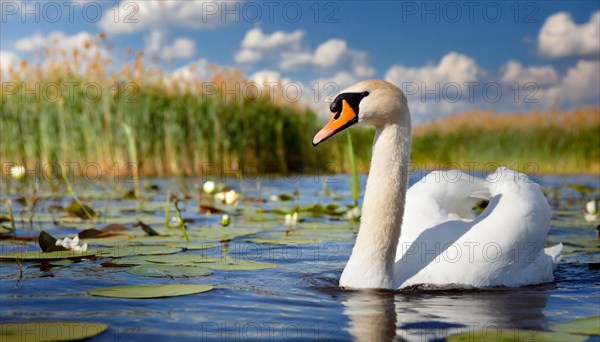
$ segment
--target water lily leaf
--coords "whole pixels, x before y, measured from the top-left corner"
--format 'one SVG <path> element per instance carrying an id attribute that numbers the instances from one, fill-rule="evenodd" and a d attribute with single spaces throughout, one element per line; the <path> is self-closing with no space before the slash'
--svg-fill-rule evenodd
<path id="1" fill-rule="evenodd" d="M 196 254 L 187 254 L 181 253 L 179 254 L 161 255 L 157 255 L 145 256 L 145 258 L 148 262 L 157 263 L 179 265 L 184 265 L 192 263 L 197 263 L 210 262 L 215 260 L 204 255 Z"/>
<path id="2" fill-rule="evenodd" d="M 316 243 L 322 241 L 322 239 L 317 237 L 297 236 L 284 236 L 280 237 L 258 237 L 246 239 L 246 241 L 258 244 L 286 245 L 295 245 Z"/>
<path id="3" fill-rule="evenodd" d="M 0 341 L 4 342 L 17 341 L 76 341 L 90 338 L 98 335 L 108 329 L 107 325 L 102 323 L 84 322 L 16 322 L 12 323 L 0 323 Z"/>
<path id="4" fill-rule="evenodd" d="M 161 235 L 148 225 L 139 220 L 138 221 L 134 226 L 138 226 L 141 227 L 144 232 L 149 236 L 157 236 Z"/>
<path id="5" fill-rule="evenodd" d="M 92 228 L 88 229 L 86 229 L 79 233 L 78 232 L 78 236 L 81 240 L 82 239 L 96 238 L 103 234 L 103 232 L 99 230 Z"/>
<path id="6" fill-rule="evenodd" d="M 41 231 L 38 238 L 39 243 L 40 247 L 43 252 L 63 251 L 68 250 L 68 249 L 62 246 L 57 246 L 56 243 L 57 239 L 53 237 L 49 234 L 44 231 Z"/>
<path id="7" fill-rule="evenodd" d="M 561 323 L 556 323 L 550 324 L 549 328 L 554 331 L 566 333 L 580 334 L 591 335 L 600 335 L 600 316 L 592 316 L 594 317 L 583 318 Z"/>
<path id="8" fill-rule="evenodd" d="M 72 259 L 76 260 L 78 259 L 95 257 L 99 252 L 98 250 L 89 250 L 85 252 L 79 252 L 71 250 L 67 250 L 63 251 L 45 252 L 39 251 L 17 252 L 4 254 L 0 254 L 0 261 L 16 261 L 17 259 L 27 261 L 45 261 L 67 259 Z"/>
<path id="9" fill-rule="evenodd" d="M 219 244 L 215 242 L 209 242 L 195 243 L 191 242 L 193 243 L 168 243 L 167 246 L 176 247 L 182 248 L 186 250 L 200 250 L 213 249 L 220 248 L 220 244 Z"/>
<path id="10" fill-rule="evenodd" d="M 233 259 L 229 261 L 206 262 L 200 263 L 204 266 L 216 270 L 241 270 L 245 271 L 271 269 L 275 268 L 279 265 L 271 263 L 248 260 L 233 260 Z"/>
<path id="11" fill-rule="evenodd" d="M 122 235 L 115 235 L 108 237 L 100 237 L 88 239 L 83 239 L 79 242 L 84 243 L 88 243 L 88 245 L 102 246 L 109 247 L 115 247 L 121 245 L 130 245 L 135 243 L 128 236 Z"/>
<path id="12" fill-rule="evenodd" d="M 471 331 L 451 335 L 446 338 L 447 342 L 463 341 L 474 342 L 490 342 L 488 341 L 501 342 L 528 341 L 550 342 L 559 341 L 584 341 L 586 337 L 564 333 L 528 330 L 510 329 L 487 329 L 489 330 Z"/>
<path id="13" fill-rule="evenodd" d="M 200 203 L 199 208 L 200 213 L 212 214 L 213 213 L 225 213 L 225 211 L 223 210 L 210 205 L 201 204 Z"/>
<path id="14" fill-rule="evenodd" d="M 120 265 L 134 265 L 157 264 L 180 265 L 193 265 L 194 263 L 213 262 L 217 260 L 198 254 L 189 254 L 179 253 L 181 254 L 157 255 L 140 255 L 124 258 L 114 259 L 112 263 Z"/>
<path id="15" fill-rule="evenodd" d="M 102 252 L 103 256 L 113 257 L 117 258 L 138 255 L 152 255 L 169 254 L 173 254 L 181 251 L 181 248 L 161 246 L 144 246 L 140 245 L 126 244 L 127 245 L 116 246 L 111 248 L 103 249 Z"/>
<path id="16" fill-rule="evenodd" d="M 137 266 L 127 269 L 127 273 L 140 276 L 149 277 L 164 277 L 183 278 L 205 276 L 211 274 L 212 270 L 206 267 L 189 265 L 174 265 L 152 264 L 146 264 Z"/>
<path id="17" fill-rule="evenodd" d="M 91 217 L 97 216 L 95 212 L 92 208 L 85 204 L 81 204 L 76 201 L 73 200 L 65 208 L 66 211 L 69 215 L 76 216 L 83 219 L 90 219 L 89 215 L 93 216 Z"/>
<path id="18" fill-rule="evenodd" d="M 156 298 L 160 298 L 180 296 L 195 294 L 209 291 L 213 289 L 213 287 L 209 285 L 195 284 L 170 284 L 168 285 L 152 285 L 130 286 L 120 286 L 95 289 L 88 291 L 89 295 L 96 296 L 118 298 L 143 299 Z"/>

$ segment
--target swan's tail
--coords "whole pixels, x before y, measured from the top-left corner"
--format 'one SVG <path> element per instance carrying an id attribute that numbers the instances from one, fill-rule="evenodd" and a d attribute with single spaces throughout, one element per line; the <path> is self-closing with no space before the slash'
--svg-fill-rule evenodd
<path id="1" fill-rule="evenodd" d="M 555 269 L 556 269 L 557 264 L 558 264 L 563 247 L 563 243 L 560 243 L 556 245 L 551 247 L 545 248 L 544 251 L 546 255 L 551 261 L 554 270 Z"/>

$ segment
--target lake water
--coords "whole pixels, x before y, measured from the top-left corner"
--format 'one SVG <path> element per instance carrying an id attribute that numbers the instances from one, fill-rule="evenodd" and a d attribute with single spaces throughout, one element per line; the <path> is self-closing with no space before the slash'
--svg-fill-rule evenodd
<path id="1" fill-rule="evenodd" d="M 505 288 L 482 290 L 343 291 L 337 287 L 338 279 L 350 254 L 358 224 L 335 215 L 351 203 L 346 176 L 327 177 L 305 176 L 298 178 L 261 179 L 260 186 L 252 180 L 227 183 L 248 198 L 269 198 L 273 195 L 298 193 L 292 201 L 274 202 L 243 201 L 237 206 L 213 204 L 232 213 L 232 224 L 227 227 L 219 226 L 220 214 L 207 215 L 199 212 L 201 179 L 143 180 L 143 185 L 155 184 L 158 188 L 143 190 L 144 202 L 121 198 L 131 184 L 75 182 L 73 187 L 83 201 L 102 216 L 91 223 L 68 217 L 56 207 L 67 205 L 70 199 L 62 190 L 58 195 L 42 191 L 31 224 L 17 222 L 17 236 L 37 236 L 42 229 L 56 237 L 73 236 L 85 228 L 101 228 L 110 223 L 120 223 L 135 232 L 131 245 L 181 245 L 183 238 L 179 228 L 163 229 L 166 190 L 171 190 L 182 199 L 181 205 L 192 242 L 212 244 L 210 248 L 182 251 L 177 254 L 197 254 L 216 259 L 253 260 L 277 264 L 276 268 L 257 270 L 216 270 L 208 276 L 184 278 L 165 278 L 145 277 L 128 273 L 129 267 L 107 267 L 111 258 L 103 257 L 73 263 L 23 262 L 21 275 L 17 262 L 0 262 L 0 315 L 2 323 L 32 321 L 77 321 L 106 323 L 110 328 L 93 339 L 120 341 L 177 340 L 237 341 L 250 339 L 263 341 L 354 340 L 367 341 L 401 339 L 421 341 L 440 340 L 451 334 L 484 329 L 489 332 L 490 340 L 509 329 L 549 330 L 553 323 L 600 315 L 600 246 L 595 227 L 599 222 L 589 223 L 582 218 L 586 201 L 600 196 L 600 180 L 594 176 L 539 176 L 535 179 L 541 183 L 554 211 L 548 244 L 565 243 L 565 254 L 555 273 L 556 281 L 549 284 L 512 289 Z M 176 283 L 207 284 L 214 286 L 212 291 L 185 296 L 154 299 L 124 299 L 90 296 L 88 290 L 123 285 L 172 284 Z M 302 211 L 297 227 L 284 225 L 284 214 L 297 206 L 306 207 L 318 203 L 339 205 L 327 213 Z M 13 181 L 9 195 L 4 183 L 2 201 L 11 198 L 17 219 L 26 221 L 30 214 L 16 201 L 23 190 Z M 142 231 L 133 225 L 139 219 L 170 238 L 152 240 L 141 237 Z M 39 250 L 37 243 L 21 245 L 4 241 L 1 245 L 3 254 L 19 250 Z M 323 180 L 328 181 L 329 195 L 323 193 Z M 600 341 L 599 336 L 591 336 L 588 341 Z M 420 176 L 412 175 L 411 184 Z M 176 215 L 171 205 L 170 216 Z"/>

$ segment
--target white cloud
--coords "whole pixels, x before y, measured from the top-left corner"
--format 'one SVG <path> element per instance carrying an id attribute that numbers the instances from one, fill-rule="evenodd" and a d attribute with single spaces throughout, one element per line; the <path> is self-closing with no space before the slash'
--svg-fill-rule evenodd
<path id="1" fill-rule="evenodd" d="M 19 62 L 20 60 L 18 56 L 18 55 L 11 51 L 1 50 L 0 51 L 0 68 L 1 72 L 6 71 L 11 68 L 15 67 Z"/>
<path id="2" fill-rule="evenodd" d="M 208 60 L 204 58 L 202 58 L 190 63 L 177 69 L 172 72 L 171 77 L 174 80 L 190 81 L 197 80 L 203 80 L 209 75 L 210 71 L 210 66 Z"/>
<path id="3" fill-rule="evenodd" d="M 193 57 L 196 53 L 196 47 L 195 42 L 187 38 L 178 38 L 174 40 L 172 44 L 165 44 L 165 32 L 158 30 L 153 30 L 146 38 L 146 47 L 145 49 L 148 53 L 157 55 L 166 60 L 185 59 Z"/>
<path id="4" fill-rule="evenodd" d="M 410 112 L 423 118 L 459 112 L 474 106 L 474 100 L 469 99 L 468 90 L 464 83 L 477 82 L 487 73 L 471 57 L 455 52 L 451 52 L 442 57 L 438 64 L 430 64 L 420 67 L 408 67 L 400 65 L 395 65 L 388 69 L 385 75 L 385 80 L 395 84 L 405 91 L 409 101 Z M 450 89 L 448 92 L 450 100 L 444 97 L 444 89 Z M 461 93 L 460 98 L 453 90 L 459 88 Z"/>
<path id="5" fill-rule="evenodd" d="M 557 13 L 547 18 L 538 36 L 538 52 L 542 55 L 551 58 L 555 58 L 571 56 L 578 56 L 596 54 L 600 53 L 600 11 L 596 11 L 591 17 L 589 22 L 579 25 L 576 24 L 568 13 L 564 12 Z"/>
<path id="6" fill-rule="evenodd" d="M 17 51 L 29 53 L 39 52 L 45 50 L 52 54 L 64 52 L 68 54 L 72 54 L 76 50 L 83 56 L 82 60 L 88 60 L 99 54 L 105 58 L 109 56 L 108 51 L 97 43 L 99 42 L 94 35 L 86 31 L 82 31 L 73 35 L 67 35 L 62 32 L 56 31 L 46 35 L 36 34 L 32 36 L 19 39 L 14 46 Z"/>
<path id="7" fill-rule="evenodd" d="M 263 58 L 263 54 L 261 52 L 250 49 L 244 49 L 240 51 L 235 55 L 234 59 L 237 63 L 244 64 L 251 64 L 255 63 L 259 61 Z"/>
<path id="8" fill-rule="evenodd" d="M 385 79 L 397 85 L 408 82 L 424 83 L 429 88 L 434 88 L 436 83 L 440 83 L 444 84 L 454 82 L 460 84 L 467 82 L 475 82 L 483 72 L 483 71 L 472 58 L 456 52 L 450 52 L 443 57 L 437 65 L 431 64 L 421 67 L 407 67 L 400 65 L 395 65 L 390 68 L 385 75 Z"/>
<path id="9" fill-rule="evenodd" d="M 161 57 L 167 60 L 178 59 L 184 59 L 192 57 L 196 53 L 195 45 L 194 41 L 187 38 L 177 38 L 173 43 L 173 44 L 162 47 Z"/>
<path id="10" fill-rule="evenodd" d="M 539 96 L 543 105 L 551 105 L 556 102 L 563 104 L 581 105 L 590 103 L 597 104 L 600 100 L 600 61 L 591 61 L 581 60 L 573 67 L 569 68 L 564 76 L 557 85 L 541 90 Z"/>
<path id="11" fill-rule="evenodd" d="M 254 28 L 247 32 L 241 44 L 241 48 L 233 59 L 240 64 L 252 65 L 262 62 L 283 71 L 312 71 L 336 73 L 343 71 L 349 71 L 361 77 L 368 77 L 374 75 L 375 69 L 368 63 L 368 55 L 364 52 L 350 49 L 346 41 L 336 38 L 330 39 L 318 45 L 313 52 L 304 41 L 305 36 L 304 32 L 298 30 L 290 32 L 276 31 L 270 34 L 265 33 L 259 28 Z"/>
<path id="12" fill-rule="evenodd" d="M 304 32 L 299 30 L 288 33 L 284 31 L 276 31 L 270 35 L 264 34 L 260 28 L 254 28 L 247 32 L 241 44 L 242 48 L 247 49 L 253 49 L 268 50 L 283 47 L 287 47 L 296 50 L 300 49 L 300 44 L 304 38 Z"/>
<path id="13" fill-rule="evenodd" d="M 517 83 L 521 84 L 534 83 L 539 86 L 555 85 L 558 81 L 559 77 L 556 71 L 552 66 L 530 67 L 524 68 L 520 62 L 513 60 L 509 60 L 501 69 L 501 81 L 510 84 Z"/>
<path id="14" fill-rule="evenodd" d="M 162 28 L 177 27 L 197 29 L 206 28 L 213 28 L 225 24 L 227 20 L 235 21 L 232 16 L 222 17 L 221 9 L 225 7 L 229 10 L 236 8 L 239 10 L 239 3 L 231 1 L 205 1 L 201 0 L 187 1 L 175 1 L 141 0 L 137 1 L 123 0 L 110 9 L 105 11 L 99 23 L 100 28 L 109 34 L 124 34 Z"/>

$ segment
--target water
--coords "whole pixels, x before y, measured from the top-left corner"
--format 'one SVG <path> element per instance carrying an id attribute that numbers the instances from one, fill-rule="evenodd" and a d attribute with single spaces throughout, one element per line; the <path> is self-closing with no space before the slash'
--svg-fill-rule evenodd
<path id="1" fill-rule="evenodd" d="M 536 180 L 541 183 L 555 213 L 549 239 L 551 243 L 564 242 L 569 250 L 556 270 L 554 283 L 515 289 L 463 290 L 344 291 L 337 288 L 337 282 L 351 251 L 357 224 L 303 213 L 300 225 L 304 238 L 314 237 L 314 242 L 297 245 L 254 244 L 240 236 L 207 251 L 189 251 L 184 253 L 204 253 L 216 257 L 240 258 L 276 263 L 278 268 L 255 271 L 216 271 L 207 277 L 180 279 L 139 277 L 125 272 L 127 268 L 103 267 L 106 258 L 56 266 L 35 262 L 23 263 L 22 277 L 15 262 L 0 263 L 0 315 L 2 322 L 43 321 L 85 321 L 107 323 L 110 329 L 93 340 L 137 341 L 156 340 L 286 340 L 293 341 L 316 340 L 443 340 L 448 334 L 486 329 L 490 336 L 507 329 L 549 330 L 549 324 L 600 314 L 600 271 L 588 265 L 600 262 L 595 226 L 584 221 L 582 211 L 586 200 L 600 194 L 599 179 L 591 176 L 560 177 L 539 176 Z M 296 202 L 243 203 L 244 214 L 233 218 L 232 230 L 255 228 L 262 231 L 252 236 L 264 237 L 291 229 L 283 225 L 283 215 L 254 213 L 259 207 L 289 209 L 297 205 L 337 203 L 343 207 L 351 201 L 345 177 L 328 178 L 333 197 L 322 195 L 322 178 L 307 176 L 296 179 L 265 179 L 258 188 L 254 182 L 229 183 L 249 197 L 269 197 L 274 194 L 299 192 Z M 114 185 L 78 183 L 73 185 L 83 200 L 105 215 L 128 226 L 140 219 L 160 229 L 162 223 L 166 189 L 184 189 L 192 197 L 185 201 L 183 217 L 194 221 L 188 224 L 190 232 L 208 225 L 217 225 L 221 216 L 200 214 L 197 209 L 198 199 L 193 185 L 201 182 L 192 180 L 153 181 L 161 190 L 144 192 L 148 201 L 141 212 L 133 210 L 138 204 L 115 195 L 124 191 Z M 157 299 L 118 299 L 88 296 L 87 290 L 109 286 L 171 283 L 213 284 L 214 290 L 196 295 Z M 74 235 L 84 227 L 90 226 L 49 211 L 50 205 L 66 204 L 68 199 L 60 197 L 44 197 L 38 205 L 32 229 L 19 222 L 18 236 L 36 235 L 41 228 L 55 236 Z M 4 252 L 18 248 L 13 244 L 1 243 Z M 18 198 L 13 182 L 11 198 Z M 104 224 L 102 219 L 94 225 L 100 229 Z M 14 204 L 16 212 L 23 210 L 20 205 Z M 599 341 L 597 336 L 587 340 Z M 28 249 L 40 248 L 33 244 Z"/>

